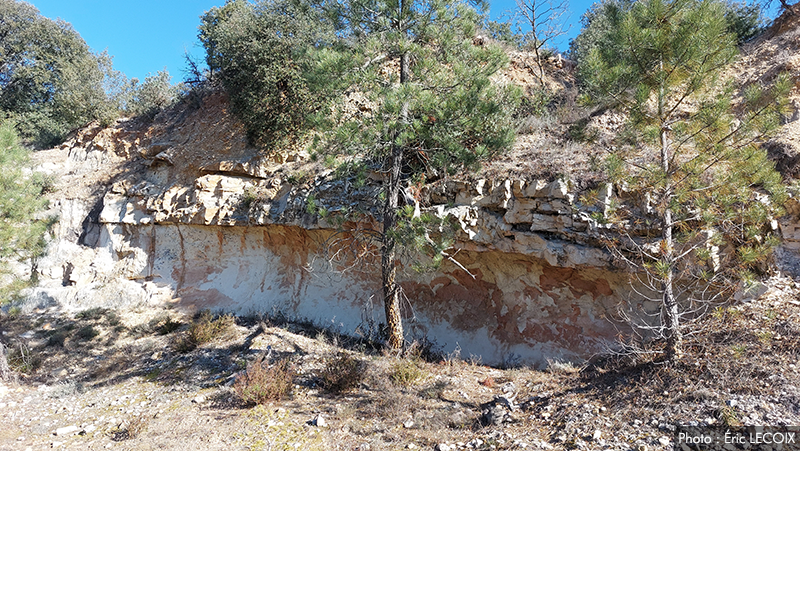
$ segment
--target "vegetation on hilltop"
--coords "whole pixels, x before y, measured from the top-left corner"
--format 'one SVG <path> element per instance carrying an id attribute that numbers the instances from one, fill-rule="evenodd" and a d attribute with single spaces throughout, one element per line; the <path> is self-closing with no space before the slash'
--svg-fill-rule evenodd
<path id="1" fill-rule="evenodd" d="M 96 120 L 107 125 L 120 115 L 152 114 L 175 100 L 177 88 L 171 85 L 166 71 L 148 77 L 142 82 L 131 80 L 113 69 L 111 57 L 106 53 L 94 53 L 68 22 L 44 18 L 32 4 L 16 0 L 0 0 L 0 117 L 13 120 L 23 141 L 38 148 L 49 147 L 61 142 L 73 130 Z"/>
<path id="2" fill-rule="evenodd" d="M 103 85 L 104 71 L 111 67 L 108 55 L 94 55 L 71 25 L 63 21 L 54 21 L 42 17 L 32 5 L 14 0 L 0 0 L 0 110 L 4 115 L 16 117 L 19 131 L 25 138 L 40 147 L 48 146 L 62 139 L 72 129 L 104 116 L 107 106 Z"/>
<path id="3" fill-rule="evenodd" d="M 294 145 L 312 126 L 314 115 L 327 107 L 332 99 L 342 89 L 335 73 L 325 69 L 327 65 L 320 55 L 336 41 L 336 19 L 323 4 L 314 4 L 300 0 L 274 0 L 251 3 L 241 0 L 229 0 L 221 7 L 215 7 L 202 15 L 198 36 L 206 52 L 207 76 L 213 82 L 219 82 L 229 94 L 232 109 L 245 126 L 250 143 L 267 149 Z"/>
<path id="4" fill-rule="evenodd" d="M 569 57 L 578 64 L 580 70 L 588 69 L 587 59 L 591 50 L 608 31 L 611 25 L 608 19 L 609 9 L 614 8 L 625 13 L 634 5 L 633 0 L 600 0 L 592 5 L 581 17 L 581 30 L 569 43 Z M 750 2 L 731 0 L 725 0 L 721 3 L 726 28 L 734 36 L 736 44 L 740 46 L 763 32 L 767 24 L 764 14 L 764 4 L 758 0 Z"/>

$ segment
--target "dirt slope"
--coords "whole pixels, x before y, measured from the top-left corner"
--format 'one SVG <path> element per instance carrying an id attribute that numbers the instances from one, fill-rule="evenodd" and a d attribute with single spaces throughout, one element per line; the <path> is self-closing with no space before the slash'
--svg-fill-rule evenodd
<path id="1" fill-rule="evenodd" d="M 5 325 L 14 344 L 13 361 L 22 373 L 18 384 L 0 387 L 0 450 L 390 450 L 591 449 L 646 450 L 675 449 L 674 431 L 678 425 L 800 425 L 800 283 L 778 277 L 762 300 L 717 313 L 704 340 L 688 344 L 686 358 L 675 368 L 604 360 L 582 368 L 555 363 L 546 371 L 516 368 L 494 369 L 477 365 L 471 357 L 395 357 L 302 324 L 241 319 L 201 346 L 186 352 L 185 341 L 189 324 L 180 314 L 157 311 L 127 312 L 87 311 L 72 318 L 47 313 L 16 317 Z M 273 404 L 248 404 L 236 393 L 235 380 L 255 358 L 266 353 L 274 360 L 286 357 L 294 367 L 291 397 Z M 366 371 L 353 390 L 337 393 L 323 389 L 324 367 L 343 350 L 364 363 Z"/>

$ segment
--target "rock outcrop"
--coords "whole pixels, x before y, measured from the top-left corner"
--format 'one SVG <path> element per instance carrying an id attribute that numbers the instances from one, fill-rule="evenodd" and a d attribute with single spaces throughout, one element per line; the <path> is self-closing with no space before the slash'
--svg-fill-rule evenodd
<path id="1" fill-rule="evenodd" d="M 48 254 L 37 266 L 42 281 L 27 300 L 29 308 L 57 304 L 70 309 L 100 306 L 119 308 L 141 304 L 171 302 L 186 308 L 232 311 L 239 313 L 281 313 L 352 333 L 373 334 L 382 320 L 379 266 L 365 259 L 338 269 L 329 261 L 330 239 L 348 228 L 363 231 L 380 227 L 374 209 L 381 186 L 380 173 L 340 176 L 314 163 L 302 151 L 265 155 L 247 146 L 241 126 L 229 116 L 223 96 L 208 96 L 199 109 L 178 108 L 147 124 L 124 120 L 112 128 L 88 127 L 60 148 L 38 154 L 40 169 L 61 178 L 51 205 L 60 218 Z M 407 268 L 403 275 L 404 308 L 409 331 L 449 352 L 458 348 L 493 364 L 581 359 L 601 351 L 618 335 L 617 311 L 629 296 L 629 278 L 601 243 L 605 218 L 616 191 L 608 184 L 581 191 L 565 180 L 483 178 L 472 181 L 447 180 L 416 189 L 409 203 L 455 225 L 456 239 L 450 258 L 438 270 L 419 273 Z M 800 249 L 800 227 L 792 216 L 780 224 L 784 237 Z"/>
<path id="2" fill-rule="evenodd" d="M 212 97 L 194 114 L 176 113 L 144 129 L 126 121 L 111 129 L 89 128 L 61 148 L 39 154 L 40 168 L 62 178 L 52 204 L 60 219 L 48 255 L 38 265 L 41 283 L 28 300 L 29 307 L 58 304 L 69 309 L 103 306 L 120 308 L 145 303 L 173 302 L 188 309 L 207 309 L 252 313 L 278 312 L 355 333 L 375 332 L 382 319 L 379 268 L 367 261 L 343 272 L 332 268 L 324 251 L 343 214 L 363 228 L 380 226 L 369 210 L 380 190 L 380 176 L 340 178 L 311 164 L 303 153 L 263 156 L 247 148 L 240 133 L 223 140 L 214 131 L 237 132 L 223 101 Z M 542 363 L 549 358 L 569 360 L 597 353 L 617 332 L 612 318 L 626 288 L 626 274 L 614 268 L 610 256 L 600 245 L 594 212 L 601 212 L 610 192 L 581 196 L 564 181 L 482 180 L 468 182 L 450 181 L 418 190 L 421 208 L 458 225 L 453 258 L 436 271 L 419 274 L 409 269 L 404 272 L 405 311 L 410 332 L 451 351 L 457 347 L 490 363 L 522 361 Z"/>

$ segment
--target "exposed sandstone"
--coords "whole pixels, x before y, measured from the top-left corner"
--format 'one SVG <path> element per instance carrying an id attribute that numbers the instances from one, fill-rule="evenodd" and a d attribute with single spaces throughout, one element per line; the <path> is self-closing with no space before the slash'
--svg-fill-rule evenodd
<path id="1" fill-rule="evenodd" d="M 247 146 L 239 126 L 230 119 L 224 101 L 211 97 L 197 113 L 169 115 L 143 129 L 127 121 L 111 129 L 87 128 L 60 149 L 40 154 L 41 168 L 63 178 L 52 207 L 61 219 L 48 256 L 38 266 L 43 283 L 29 298 L 29 306 L 56 304 L 75 309 L 96 306 L 118 307 L 170 301 L 187 308 L 269 313 L 274 310 L 351 332 L 374 331 L 381 318 L 379 269 L 375 263 L 352 264 L 345 274 L 334 272 L 325 258 L 328 242 L 343 220 L 360 229 L 379 228 L 379 215 L 373 210 L 383 181 L 380 173 L 371 173 L 365 180 L 341 179 L 311 163 L 302 152 L 262 155 Z M 619 268 L 602 243 L 603 221 L 616 194 L 626 194 L 606 183 L 592 190 L 576 190 L 569 180 L 514 177 L 463 181 L 452 179 L 422 187 L 409 202 L 456 225 L 458 233 L 451 257 L 435 272 L 420 275 L 407 268 L 402 277 L 409 331 L 451 350 L 457 346 L 492 363 L 520 360 L 542 364 L 548 359 L 579 360 L 600 351 L 617 335 L 616 310 L 629 296 L 628 274 Z M 800 248 L 800 228 L 791 217 L 780 224 L 789 248 Z"/>

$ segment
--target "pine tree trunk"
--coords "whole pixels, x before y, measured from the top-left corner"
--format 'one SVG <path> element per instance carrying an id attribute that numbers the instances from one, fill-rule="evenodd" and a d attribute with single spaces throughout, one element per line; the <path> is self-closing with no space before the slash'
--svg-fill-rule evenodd
<path id="1" fill-rule="evenodd" d="M 404 338 L 402 319 L 400 309 L 400 299 L 396 263 L 395 240 L 391 234 L 394 228 L 399 197 L 399 180 L 395 180 L 393 167 L 387 201 L 384 207 L 383 224 L 382 269 L 382 281 L 385 315 L 388 335 L 387 346 L 394 350 L 403 348 Z"/>
<path id="2" fill-rule="evenodd" d="M 662 285 L 664 324 L 666 343 L 664 355 L 667 362 L 672 362 L 680 357 L 682 353 L 682 335 L 680 325 L 678 305 L 674 290 L 674 248 L 672 211 L 667 207 L 664 216 L 663 239 L 664 243 L 664 261 L 669 266 Z"/>
<path id="3" fill-rule="evenodd" d="M 402 182 L 403 148 L 397 141 L 400 132 L 396 132 L 391 155 L 391 167 L 388 191 L 383 213 L 382 276 L 385 315 L 388 335 L 387 346 L 395 351 L 402 348 L 404 344 L 404 336 L 402 318 L 400 308 L 400 290 L 397 280 L 396 253 L 396 241 L 393 235 L 396 221 Z M 401 57 L 401 64 L 400 81 L 401 85 L 407 81 L 409 76 L 409 56 L 405 52 Z M 403 125 L 407 120 L 408 108 L 405 104 L 402 108 L 400 121 Z"/>
<path id="4" fill-rule="evenodd" d="M 663 278 L 662 285 L 662 308 L 664 332 L 666 343 L 664 357 L 667 362 L 672 362 L 681 357 L 682 349 L 682 337 L 679 311 L 674 289 L 675 268 L 674 223 L 670 203 L 672 199 L 672 188 L 670 166 L 671 161 L 669 135 L 671 128 L 666 121 L 665 104 L 665 93 L 663 86 L 659 89 L 658 102 L 658 113 L 661 124 L 660 138 L 662 167 L 666 181 L 661 202 L 663 213 L 662 244 L 662 258 L 667 267 L 667 271 Z M 662 62 L 659 70 L 664 71 Z"/>
<path id="5" fill-rule="evenodd" d="M 10 368 L 7 361 L 7 351 L 6 346 L 3 338 L 2 331 L 0 331 L 0 381 L 6 382 L 11 380 L 12 376 Z"/>

